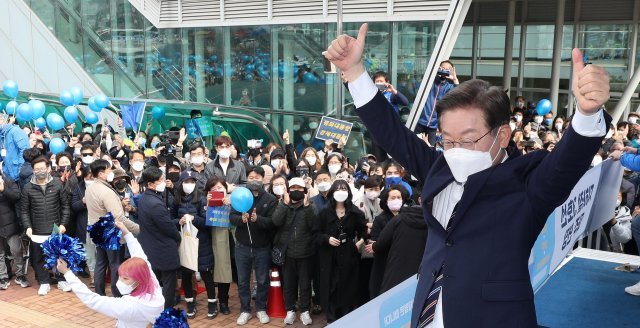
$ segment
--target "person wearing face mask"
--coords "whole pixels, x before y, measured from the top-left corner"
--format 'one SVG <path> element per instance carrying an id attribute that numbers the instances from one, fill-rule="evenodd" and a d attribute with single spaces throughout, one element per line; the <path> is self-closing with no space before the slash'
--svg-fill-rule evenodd
<path id="1" fill-rule="evenodd" d="M 51 173 L 52 176 L 60 179 L 64 186 L 65 192 L 70 199 L 78 183 L 78 179 L 75 173 L 75 167 L 72 157 L 69 153 L 63 152 L 56 155 L 55 161 L 57 165 Z M 71 215 L 68 227 L 66 234 L 76 238 L 76 225 L 75 216 Z"/>
<path id="2" fill-rule="evenodd" d="M 374 253 L 373 246 L 388 223 L 396 217 L 405 204 L 407 204 L 410 200 L 407 190 L 401 185 L 394 185 L 389 188 L 382 191 L 380 197 L 380 206 L 382 210 L 381 214 L 375 217 L 372 225 L 369 242 L 365 247 L 365 252 L 374 255 L 374 260 L 370 276 L 369 288 L 370 298 L 372 299 L 380 295 L 380 290 L 386 267 L 387 259 L 387 253 Z"/>
<path id="3" fill-rule="evenodd" d="M 339 153 L 333 153 L 328 156 L 323 167 L 326 170 L 330 173 L 331 177 L 331 181 L 335 181 L 336 177 L 336 176 L 340 170 L 344 167 L 344 162 L 345 160 L 343 155 Z"/>
<path id="4" fill-rule="evenodd" d="M 11 254 L 16 267 L 15 276 L 15 281 L 16 285 L 26 288 L 30 285 L 26 277 L 26 272 L 28 263 L 24 260 L 21 239 L 22 230 L 20 224 L 20 217 L 17 210 L 21 195 L 18 185 L 6 175 L 0 172 L 0 243 L 4 246 L 1 248 L 2 256 L 2 260 L 0 260 L 0 289 L 4 290 L 8 289 L 10 285 L 9 274 L 11 270 L 11 262 L 5 261 Z"/>
<path id="5" fill-rule="evenodd" d="M 305 159 L 299 159 L 295 165 L 295 176 L 301 178 L 305 181 L 307 188 L 309 192 L 309 197 L 311 198 L 319 194 L 318 193 L 317 189 L 313 188 L 313 180 L 311 172 L 310 165 Z"/>
<path id="6" fill-rule="evenodd" d="M 296 146 L 296 154 L 301 155 L 304 150 L 308 148 L 312 148 L 318 151 L 322 150 L 324 147 L 324 141 L 316 138 L 314 133 L 318 123 L 313 120 L 309 125 L 309 127 L 314 126 L 316 127 L 307 129 L 303 128 L 300 133 L 300 138 L 301 138 L 300 142 Z"/>
<path id="7" fill-rule="evenodd" d="M 143 151 L 139 150 L 133 150 L 129 155 L 130 160 L 129 163 L 130 167 L 129 174 L 130 178 L 140 184 L 141 180 L 142 174 L 145 168 L 145 159 L 146 157 Z"/>
<path id="8" fill-rule="evenodd" d="M 198 240 L 198 271 L 206 286 L 208 308 L 207 317 L 211 319 L 216 317 L 218 313 L 218 306 L 216 298 L 215 286 L 213 281 L 214 257 L 211 235 L 211 227 L 206 225 L 206 209 L 207 205 L 203 190 L 199 190 L 196 186 L 197 181 L 193 171 L 183 171 L 180 176 L 179 184 L 177 185 L 175 197 L 171 205 L 171 216 L 175 223 L 182 227 L 189 220 L 198 230 L 197 236 Z M 182 285 L 185 295 L 185 299 L 187 303 L 187 317 L 191 318 L 195 317 L 197 310 L 194 292 L 193 279 L 194 271 L 181 266 Z"/>
<path id="9" fill-rule="evenodd" d="M 177 271 L 180 267 L 180 261 L 178 253 L 178 246 L 181 240 L 181 236 L 166 205 L 163 195 L 166 185 L 165 178 L 162 172 L 156 167 L 149 167 L 143 173 L 143 183 L 146 188 L 142 195 L 138 209 L 138 218 L 140 226 L 140 233 L 138 237 L 140 244 L 147 255 L 153 271 L 162 283 L 162 294 L 164 298 L 164 308 L 174 307 L 176 287 Z"/>
<path id="10" fill-rule="evenodd" d="M 139 232 L 139 225 L 126 217 L 121 200 L 117 193 L 111 185 L 115 175 L 111 168 L 111 163 L 101 159 L 93 162 L 90 166 L 91 173 L 95 181 L 85 189 L 85 199 L 88 215 L 88 225 L 95 224 L 100 218 L 111 212 L 115 220 L 124 222 L 128 229 L 135 233 Z M 105 295 L 105 286 L 107 266 L 111 271 L 111 288 L 112 294 L 116 297 L 121 296 L 116 285 L 117 279 L 113 274 L 118 272 L 118 268 L 124 255 L 121 250 L 112 251 L 101 248 L 96 248 L 96 264 L 94 276 L 95 290 L 99 295 Z"/>
<path id="11" fill-rule="evenodd" d="M 278 200 L 282 200 L 286 191 L 287 181 L 286 177 L 282 176 L 273 176 L 269 189 L 270 193 L 275 196 Z"/>
<path id="12" fill-rule="evenodd" d="M 318 263 L 317 267 L 319 280 L 318 284 L 319 298 L 326 314 L 327 323 L 330 324 L 349 313 L 353 305 L 358 303 L 358 273 L 360 258 L 356 242 L 367 238 L 366 231 L 366 223 L 364 215 L 352 202 L 352 195 L 350 186 L 344 180 L 335 180 L 328 194 L 330 204 L 318 215 L 315 245 L 318 253 L 317 259 Z"/>
<path id="13" fill-rule="evenodd" d="M 208 159 L 205 155 L 206 150 L 204 146 L 200 143 L 193 143 L 190 148 L 190 169 L 194 174 L 196 178 L 197 184 L 197 188 L 203 192 L 208 178 L 205 170 Z"/>
<path id="14" fill-rule="evenodd" d="M 287 160 L 285 152 L 280 148 L 275 148 L 270 154 L 270 164 L 274 170 L 274 175 L 283 175 L 287 177 L 293 176 L 296 173 L 291 171 L 289 164 Z"/>
<path id="15" fill-rule="evenodd" d="M 544 119 L 542 125 L 545 131 L 550 131 L 553 129 L 554 125 L 553 126 L 554 121 L 554 117 L 552 112 L 550 112 L 544 115 Z"/>
<path id="16" fill-rule="evenodd" d="M 611 118 L 602 108 L 610 96 L 609 78 L 605 69 L 597 65 L 585 65 L 580 50 L 573 49 L 573 91 L 577 106 L 570 127 L 551 153 L 539 151 L 520 156 L 515 151 L 507 152 L 511 133 L 508 124 L 511 112 L 509 100 L 503 89 L 481 80 L 468 81 L 455 88 L 439 101 L 437 108 L 441 131 L 443 154 L 427 146 L 393 114 L 387 101 L 380 95 L 364 67 L 362 59 L 368 25 L 363 23 L 357 39 L 346 35 L 339 36 L 325 52 L 325 57 L 345 72 L 358 114 L 371 135 L 396 160 L 424 184 L 423 201 L 424 216 L 430 230 L 425 248 L 428 252 L 421 262 L 418 283 L 413 304 L 411 327 L 443 327 L 445 321 L 448 327 L 470 327 L 482 322 L 484 326 L 537 327 L 533 294 L 527 265 L 531 247 L 553 211 L 567 199 L 575 185 L 587 170 L 601 145 Z M 518 300 L 520 306 L 516 308 L 512 302 L 495 302 L 491 296 L 496 290 L 500 300 Z M 504 230 L 500 238 L 494 238 L 497 227 Z M 463 268 L 450 263 L 466 263 Z M 491 289 L 485 283 L 490 277 Z"/>
<path id="17" fill-rule="evenodd" d="M 2 168 L 4 173 L 12 180 L 17 181 L 19 177 L 19 171 L 24 162 L 23 152 L 30 147 L 29 143 L 29 139 L 22 129 L 10 122 L 7 114 L 0 114 L 0 161 L 2 161 Z"/>
<path id="18" fill-rule="evenodd" d="M 34 173 L 31 181 L 25 185 L 21 195 L 21 215 L 22 225 L 26 230 L 26 235 L 32 239 L 30 253 L 32 264 L 36 275 L 36 279 L 40 285 L 38 295 L 46 295 L 50 289 L 50 279 L 48 271 L 44 268 L 45 258 L 41 245 L 53 231 L 54 224 L 58 224 L 60 233 L 65 233 L 70 221 L 70 198 L 61 181 L 57 178 L 52 177 L 50 163 L 46 158 L 41 156 L 35 159 L 31 163 Z M 58 281 L 58 288 L 66 292 L 71 290 L 63 279 Z"/>
<path id="19" fill-rule="evenodd" d="M 522 96 L 518 96 L 515 98 L 514 105 L 514 106 L 512 110 L 515 115 L 516 110 L 522 110 L 520 111 L 526 110 L 526 101 L 524 97 Z"/>
<path id="20" fill-rule="evenodd" d="M 31 162 L 36 158 L 42 155 L 39 149 L 35 148 L 28 148 L 23 152 L 23 156 L 24 162 L 20 169 L 19 174 L 19 179 L 16 181 L 21 190 L 23 190 L 25 184 L 29 182 L 32 178 L 33 172 L 31 165 Z"/>
<path id="21" fill-rule="evenodd" d="M 628 115 L 627 123 L 628 122 L 633 125 L 639 124 L 638 123 L 640 118 L 640 114 L 636 113 L 637 112 L 633 112 Z"/>
<path id="22" fill-rule="evenodd" d="M 411 186 L 406 182 L 403 179 L 405 173 L 403 168 L 398 162 L 391 160 L 393 161 L 389 161 L 385 167 L 385 188 L 389 188 L 390 186 L 398 184 L 403 186 L 407 191 L 409 193 L 409 197 L 413 197 L 413 190 Z"/>
<path id="23" fill-rule="evenodd" d="M 554 134 L 557 140 L 561 139 L 563 135 L 565 130 L 564 125 L 564 117 L 560 116 L 556 116 L 553 120 L 550 131 Z"/>
<path id="24" fill-rule="evenodd" d="M 284 264 L 282 269 L 283 294 L 287 313 L 283 323 L 290 325 L 295 322 L 297 304 L 299 304 L 300 318 L 304 326 L 312 324 L 310 312 L 312 270 L 315 250 L 314 245 L 315 224 L 317 219 L 316 215 L 307 195 L 306 185 L 301 178 L 292 178 L 288 184 L 288 188 L 285 192 L 282 200 L 278 205 L 272 217 L 273 223 L 277 230 L 274 240 L 274 246 L 284 251 Z"/>
<path id="25" fill-rule="evenodd" d="M 82 162 L 84 167 L 85 166 L 90 166 L 95 160 L 95 154 L 96 150 L 95 146 L 87 143 L 86 143 L 81 147 L 80 154 L 80 159 Z"/>
<path id="26" fill-rule="evenodd" d="M 116 327 L 142 328 L 154 323 L 163 310 L 165 301 L 158 281 L 151 270 L 151 266 L 143 249 L 138 241 L 122 222 L 116 222 L 116 227 L 121 230 L 131 257 L 120 265 L 117 274 L 114 274 L 118 290 L 122 297 L 109 297 L 92 292 L 68 267 L 67 263 L 63 259 L 58 259 L 57 270 L 63 274 L 77 297 L 88 307 L 97 312 L 117 320 Z"/>
<path id="27" fill-rule="evenodd" d="M 231 147 L 233 143 L 229 137 L 225 136 L 220 136 L 215 141 L 216 149 L 219 157 L 207 163 L 205 167 L 205 174 L 209 179 L 215 175 L 224 179 L 228 185 L 229 193 L 233 192 L 236 186 L 244 186 L 246 183 L 246 171 L 245 167 L 241 162 L 231 158 Z"/>
<path id="28" fill-rule="evenodd" d="M 372 77 L 376 86 L 379 90 L 385 97 L 393 107 L 395 111 L 399 114 L 399 106 L 408 106 L 409 102 L 407 98 L 394 87 L 390 82 L 387 73 L 383 71 L 378 71 Z"/>
<path id="29" fill-rule="evenodd" d="M 331 175 L 326 169 L 322 169 L 317 172 L 315 180 L 315 186 L 319 193 L 315 196 L 310 199 L 312 205 L 317 214 L 321 212 L 327 205 L 329 203 L 328 194 L 332 184 Z"/>
<path id="30" fill-rule="evenodd" d="M 126 216 L 134 222 L 138 222 L 137 211 L 137 204 L 139 203 L 141 195 L 134 193 L 131 187 L 132 180 L 128 174 L 122 169 L 114 169 L 112 171 L 114 175 L 113 181 L 111 183 L 114 189 L 121 200 L 122 206 L 125 212 L 125 216 Z"/>
<path id="31" fill-rule="evenodd" d="M 96 247 L 91 240 L 87 232 L 88 214 L 86 203 L 86 190 L 90 185 L 94 183 L 94 180 L 89 167 L 85 167 L 81 169 L 81 178 L 72 193 L 71 204 L 72 216 L 75 216 L 76 228 L 76 236 L 83 245 L 85 250 L 87 271 L 91 278 L 90 287 L 94 287 L 94 275 L 96 264 Z"/>
<path id="32" fill-rule="evenodd" d="M 269 271 L 272 265 L 271 260 L 271 241 L 274 228 L 271 218 L 278 204 L 276 197 L 266 192 L 263 187 L 264 170 L 257 165 L 249 169 L 247 179 L 247 188 L 252 192 L 254 200 L 252 208 L 245 213 L 241 213 L 231 210 L 230 221 L 235 227 L 235 260 L 238 273 L 238 293 L 241 305 L 241 313 L 237 321 L 238 326 L 246 324 L 251 318 L 251 292 L 250 283 L 252 270 L 255 266 L 255 278 L 257 282 L 257 291 L 255 299 L 256 315 L 263 325 L 271 321 L 266 312 L 270 278 Z"/>
<path id="33" fill-rule="evenodd" d="M 524 111 L 520 109 L 516 109 L 513 113 L 513 118 L 515 119 L 516 127 L 514 128 L 519 129 L 523 129 L 523 127 L 529 122 L 525 122 L 524 117 Z"/>
<path id="34" fill-rule="evenodd" d="M 318 153 L 315 149 L 316 148 L 309 147 L 305 148 L 301 154 L 300 158 L 304 158 L 309 164 L 310 168 L 310 173 L 315 174 L 320 170 L 322 166 L 322 162 Z"/>

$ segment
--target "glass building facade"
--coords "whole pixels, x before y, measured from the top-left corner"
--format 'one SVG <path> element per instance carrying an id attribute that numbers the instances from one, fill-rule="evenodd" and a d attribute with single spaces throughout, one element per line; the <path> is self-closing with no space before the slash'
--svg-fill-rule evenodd
<path id="1" fill-rule="evenodd" d="M 298 143 L 311 122 L 327 115 L 353 121 L 355 125 L 347 149 L 355 155 L 369 150 L 370 140 L 357 118 L 348 91 L 344 90 L 343 106 L 337 106 L 338 81 L 335 74 L 325 74 L 321 53 L 336 36 L 336 24 L 330 23 L 192 28 L 157 29 L 126 0 L 25 0 L 45 24 L 106 93 L 119 98 L 160 99 L 207 103 L 248 108 L 263 115 L 276 129 L 293 131 L 293 142 Z M 608 107 L 614 108 L 638 59 L 638 24 L 624 19 L 600 22 L 567 20 L 563 25 L 559 83 L 558 112 L 564 114 L 571 112 L 570 76 L 571 72 L 571 48 L 583 48 L 589 60 L 608 69 L 612 83 L 612 98 Z M 442 21 L 379 22 L 370 22 L 365 53 L 365 65 L 370 74 L 381 70 L 389 73 L 391 83 L 409 99 L 411 108 L 441 28 Z M 473 78 L 484 79 L 501 86 L 504 80 L 505 40 L 508 36 L 506 18 L 486 19 L 483 13 L 503 10 L 508 2 L 473 3 L 451 55 L 461 81 Z M 551 18 L 522 21 L 520 13 L 524 2 L 517 1 L 517 17 L 514 27 L 509 93 L 512 98 L 518 95 L 536 101 L 550 96 L 555 27 L 553 9 L 546 8 Z M 361 23 L 344 23 L 343 32 L 355 36 Z M 636 96 L 630 105 L 633 111 L 640 103 Z"/>

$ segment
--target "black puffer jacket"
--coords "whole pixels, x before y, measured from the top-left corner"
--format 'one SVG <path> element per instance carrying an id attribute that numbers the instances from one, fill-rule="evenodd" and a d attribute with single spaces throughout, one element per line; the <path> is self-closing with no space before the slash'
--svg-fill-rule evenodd
<path id="1" fill-rule="evenodd" d="M 314 245 L 315 226 L 316 216 L 312 205 L 295 207 L 281 202 L 276 209 L 272 218 L 273 224 L 277 227 L 277 232 L 274 241 L 274 245 L 289 243 L 286 252 L 286 256 L 298 259 L 307 258 L 313 256 L 315 252 Z M 289 239 L 290 234 L 294 235 Z"/>
<path id="2" fill-rule="evenodd" d="M 50 177 L 48 183 L 43 188 L 35 183 L 35 176 L 30 182 L 26 184 L 22 192 L 21 207 L 21 218 L 24 229 L 32 228 L 32 233 L 36 235 L 47 235 L 51 234 L 53 228 L 53 224 L 63 225 L 67 226 L 70 221 L 70 199 L 62 182 L 57 178 Z"/>
<path id="3" fill-rule="evenodd" d="M 276 197 L 261 189 L 257 197 L 254 196 L 254 200 L 252 208 L 247 212 L 250 216 L 254 209 L 256 210 L 257 219 L 254 223 L 250 220 L 246 223 L 242 223 L 242 214 L 232 209 L 230 217 L 230 222 L 237 227 L 235 231 L 235 235 L 237 243 L 254 248 L 263 248 L 270 247 L 273 237 L 274 228 L 272 218 L 274 212 L 278 204 Z"/>
<path id="4" fill-rule="evenodd" d="M 17 184 L 6 175 L 2 175 L 2 179 L 4 180 L 4 190 L 0 194 L 0 237 L 7 238 L 19 232 L 20 228 L 19 223 L 16 217 L 16 212 L 15 210 L 16 204 L 20 199 L 20 190 Z"/>

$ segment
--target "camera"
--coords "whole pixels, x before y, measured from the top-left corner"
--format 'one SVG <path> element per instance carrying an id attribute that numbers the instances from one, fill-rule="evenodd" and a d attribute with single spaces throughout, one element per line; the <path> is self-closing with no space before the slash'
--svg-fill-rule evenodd
<path id="1" fill-rule="evenodd" d="M 438 77 L 443 78 L 441 79 L 447 78 L 450 74 L 450 70 L 439 69 L 437 73 Z"/>
<path id="2" fill-rule="evenodd" d="M 379 91 L 381 92 L 385 92 L 387 89 L 388 88 L 386 84 L 381 84 L 377 83 L 375 84 Z"/>
<path id="3" fill-rule="evenodd" d="M 299 177 L 303 178 L 303 179 L 308 177 L 309 175 L 309 168 L 305 167 L 300 167 L 296 170 Z"/>
<path id="4" fill-rule="evenodd" d="M 342 234 L 341 232 L 338 238 L 342 244 L 346 243 L 348 238 L 346 233 L 343 232 Z"/>
<path id="5" fill-rule="evenodd" d="M 523 141 L 522 144 L 523 147 L 531 148 L 535 146 L 535 141 Z"/>
<path id="6" fill-rule="evenodd" d="M 252 139 L 247 141 L 247 147 L 251 149 L 258 149 L 262 148 L 263 139 Z"/>

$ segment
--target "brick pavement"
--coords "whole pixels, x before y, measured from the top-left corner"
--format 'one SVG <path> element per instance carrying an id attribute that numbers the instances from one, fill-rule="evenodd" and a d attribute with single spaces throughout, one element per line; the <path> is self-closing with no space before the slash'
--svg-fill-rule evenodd
<path id="1" fill-rule="evenodd" d="M 73 293 L 62 293 L 53 283 L 50 293 L 46 296 L 37 296 L 37 285 L 33 273 L 33 269 L 29 267 L 29 280 L 33 285 L 28 288 L 21 288 L 12 281 L 8 290 L 0 290 L 0 328 L 31 327 L 61 327 L 68 328 L 91 327 L 111 327 L 115 326 L 115 320 L 95 312 L 83 305 Z M 230 303 L 231 315 L 225 315 L 219 314 L 217 318 L 210 320 L 206 318 L 206 293 L 199 294 L 197 298 L 199 312 L 194 319 L 189 320 L 190 327 L 238 327 L 236 323 L 240 307 L 236 286 L 232 284 L 230 295 Z M 243 327 L 253 328 L 262 327 L 285 327 L 282 320 L 273 318 L 269 324 L 265 325 L 260 324 L 254 314 L 249 323 Z M 326 326 L 324 314 L 313 316 L 314 324 L 308 327 L 322 327 Z M 287 327 L 304 327 L 297 317 L 295 324 Z M 179 306 L 184 308 L 186 303 L 182 302 Z M 89 279 L 81 278 L 87 284 Z"/>

